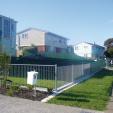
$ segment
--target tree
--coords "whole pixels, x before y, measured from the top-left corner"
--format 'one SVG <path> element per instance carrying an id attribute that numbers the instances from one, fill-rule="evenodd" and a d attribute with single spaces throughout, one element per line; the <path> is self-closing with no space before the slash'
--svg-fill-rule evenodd
<path id="1" fill-rule="evenodd" d="M 107 50 L 110 56 L 110 58 L 113 58 L 113 47 L 109 47 Z"/>
<path id="2" fill-rule="evenodd" d="M 111 58 L 111 57 L 108 51 L 105 51 L 104 54 L 106 57 L 107 58 Z"/>
<path id="3" fill-rule="evenodd" d="M 104 43 L 104 46 L 107 47 L 113 46 L 113 38 L 111 38 L 107 39 Z"/>
<path id="4" fill-rule="evenodd" d="M 105 50 L 104 54 L 106 57 L 106 61 L 108 65 L 112 64 L 110 63 L 113 62 L 113 38 L 111 38 L 107 39 L 104 43 L 105 48 L 106 46 L 106 52 Z"/>
<path id="5" fill-rule="evenodd" d="M 108 58 L 113 58 L 113 38 L 111 38 L 107 39 L 104 43 L 105 48 L 106 46 L 106 52 L 105 50 L 104 55 Z"/>
<path id="6" fill-rule="evenodd" d="M 9 65 L 11 61 L 10 57 L 8 56 L 4 53 L 5 54 L 0 54 L 0 70 L 4 80 L 5 82 L 7 80 L 7 76 L 9 71 L 9 67 L 11 67 Z"/>

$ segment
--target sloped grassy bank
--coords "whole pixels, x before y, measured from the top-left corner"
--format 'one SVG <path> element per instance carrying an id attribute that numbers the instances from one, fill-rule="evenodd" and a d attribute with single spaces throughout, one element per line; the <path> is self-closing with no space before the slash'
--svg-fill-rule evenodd
<path id="1" fill-rule="evenodd" d="M 51 103 L 58 104 L 69 106 L 75 106 L 83 108 L 99 110 L 105 110 L 106 108 L 107 103 L 108 103 L 111 92 L 112 87 L 113 83 L 113 71 L 108 70 L 104 69 L 103 70 L 95 74 L 95 76 L 91 78 L 90 79 L 85 81 L 78 85 L 73 87 L 68 90 L 65 91 L 59 95 L 52 99 L 47 103 Z"/>

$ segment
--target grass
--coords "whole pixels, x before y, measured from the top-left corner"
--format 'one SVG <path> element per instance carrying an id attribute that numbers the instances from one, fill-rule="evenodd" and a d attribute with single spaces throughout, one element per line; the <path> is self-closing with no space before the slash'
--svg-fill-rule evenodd
<path id="1" fill-rule="evenodd" d="M 37 80 L 37 84 L 36 85 L 38 86 L 47 88 L 52 89 L 54 88 L 54 84 L 55 84 L 54 80 Z M 14 77 L 8 77 L 9 80 L 12 80 L 14 84 L 25 85 L 27 84 L 27 79 L 26 78 Z"/>
<path id="2" fill-rule="evenodd" d="M 105 110 L 106 108 L 106 106 L 110 96 L 110 93 L 113 81 L 113 71 L 103 70 L 102 71 L 97 73 L 95 76 L 88 80 L 83 82 L 82 83 L 67 90 L 62 93 L 49 101 L 48 103 L 51 103 L 64 105 L 71 106 L 75 106 L 83 108 L 99 110 Z"/>
<path id="3" fill-rule="evenodd" d="M 40 80 L 37 80 L 37 86 L 43 87 L 51 89 L 54 89 L 55 87 L 55 80 L 44 80 L 46 79 L 42 80 L 38 79 Z M 8 77 L 8 79 L 13 81 L 14 84 L 25 85 L 26 85 L 27 81 L 27 79 L 26 78 L 18 77 Z M 60 87 L 62 84 L 65 84 L 65 81 L 57 81 L 57 83 Z"/>

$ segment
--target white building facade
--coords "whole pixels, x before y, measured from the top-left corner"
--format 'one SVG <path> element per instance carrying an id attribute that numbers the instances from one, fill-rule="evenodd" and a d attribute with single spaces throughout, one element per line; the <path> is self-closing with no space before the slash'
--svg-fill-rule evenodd
<path id="1" fill-rule="evenodd" d="M 54 52 L 59 53 L 66 52 L 67 50 L 67 41 L 68 39 L 64 37 L 57 35 L 53 33 L 49 32 L 34 28 L 29 28 L 27 29 L 22 31 L 18 33 L 17 32 L 16 40 L 17 38 L 16 43 L 17 47 L 16 48 L 17 50 L 17 54 L 21 54 L 19 53 L 18 52 L 19 52 L 23 49 L 21 48 L 25 48 L 33 46 L 37 47 L 37 51 L 41 53 L 46 52 Z"/>
<path id="2" fill-rule="evenodd" d="M 0 15 L 0 52 L 2 53 L 6 53 L 7 55 L 14 56 L 16 55 L 16 23 L 18 23 L 14 20 L 8 17 L 7 17 Z"/>
<path id="3" fill-rule="evenodd" d="M 87 58 L 95 59 L 99 59 L 104 57 L 104 54 L 105 48 L 101 46 L 94 43 L 95 44 L 84 42 L 77 44 L 73 46 L 74 48 L 74 53 L 80 56 Z"/>

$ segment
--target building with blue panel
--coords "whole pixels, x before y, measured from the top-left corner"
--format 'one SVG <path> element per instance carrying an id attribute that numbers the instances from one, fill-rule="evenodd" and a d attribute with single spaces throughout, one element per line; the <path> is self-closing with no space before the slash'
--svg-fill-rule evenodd
<path id="1" fill-rule="evenodd" d="M 14 56 L 16 55 L 16 24 L 17 22 L 15 20 L 8 17 L 7 17 L 0 15 L 0 52 L 2 53 L 6 53 L 7 55 Z"/>

